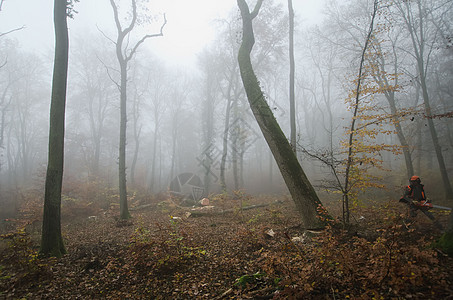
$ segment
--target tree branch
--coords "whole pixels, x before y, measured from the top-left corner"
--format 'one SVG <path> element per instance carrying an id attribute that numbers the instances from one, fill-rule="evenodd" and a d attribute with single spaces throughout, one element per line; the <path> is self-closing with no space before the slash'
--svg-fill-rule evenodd
<path id="1" fill-rule="evenodd" d="M 120 85 L 111 75 L 109 70 L 110 68 L 103 62 L 101 58 L 100 58 L 96 55 L 97 58 L 105 68 L 107 72 L 107 74 L 110 80 L 115 84 L 119 91 L 121 89 Z M 114 70 L 117 71 L 119 74 L 119 71 L 118 70 Z"/>
<path id="2" fill-rule="evenodd" d="M 4 33 L 0 33 L 0 37 L 1 37 L 10 33 L 21 30 L 25 28 L 26 28 L 25 25 L 19 28 L 16 28 Z"/>
<path id="3" fill-rule="evenodd" d="M 4 62 L 4 64 L 3 62 L 0 66 L 0 69 L 4 67 L 7 63 L 8 62 L 7 57 Z"/>
<path id="4" fill-rule="evenodd" d="M 129 54 L 125 58 L 126 61 L 129 61 L 134 55 L 139 46 L 143 43 L 146 39 L 156 37 L 163 36 L 163 29 L 165 26 L 167 22 L 166 16 L 164 13 L 163 18 L 164 16 L 164 21 L 160 29 L 160 32 L 156 34 L 151 34 L 145 35 L 142 39 L 138 41 Z"/>
<path id="5" fill-rule="evenodd" d="M 263 2 L 263 0 L 258 0 L 258 2 L 257 2 L 253 11 L 250 15 L 251 19 L 253 20 L 258 14 Z"/>
<path id="6" fill-rule="evenodd" d="M 105 38 L 111 42 L 116 45 L 116 42 L 104 33 L 98 26 L 97 24 L 96 26 L 99 31 Z"/>

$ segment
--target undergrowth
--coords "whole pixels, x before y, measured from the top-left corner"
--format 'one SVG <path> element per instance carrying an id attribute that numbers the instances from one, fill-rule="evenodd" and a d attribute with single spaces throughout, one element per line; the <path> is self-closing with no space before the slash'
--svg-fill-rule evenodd
<path id="1" fill-rule="evenodd" d="M 432 297 L 446 296 L 442 292 L 438 293 L 436 288 L 447 285 L 447 275 L 439 270 L 439 253 L 429 247 L 433 240 L 420 235 L 415 239 L 413 230 L 407 230 L 400 222 L 399 216 L 384 220 L 385 225 L 377 229 L 377 238 L 369 239 L 355 235 L 348 231 L 341 229 L 340 224 L 332 224 L 312 240 L 311 246 L 296 246 L 304 249 L 303 255 L 293 247 L 287 247 L 278 252 L 266 252 L 262 254 L 263 258 L 262 269 L 269 276 L 283 279 L 279 284 L 280 291 L 276 294 L 278 299 L 285 299 L 289 297 L 302 298 L 325 295 L 327 290 L 334 299 L 358 298 L 365 299 L 381 299 L 395 297 L 402 295 L 416 295 L 420 292 L 432 291 Z"/>
<path id="2" fill-rule="evenodd" d="M 26 232 L 25 227 L 23 227 L 7 234 L 0 235 L 0 242 L 7 245 L 2 247 L 0 254 L 0 291 L 12 289 L 17 286 L 20 286 L 27 282 L 33 283 L 42 280 L 50 280 L 52 276 L 48 262 L 38 258 L 38 252 L 31 240 L 30 235 Z"/>

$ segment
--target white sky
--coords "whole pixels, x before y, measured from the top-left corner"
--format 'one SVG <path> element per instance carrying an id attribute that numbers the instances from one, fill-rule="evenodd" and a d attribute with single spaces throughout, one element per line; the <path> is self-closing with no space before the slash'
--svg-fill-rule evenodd
<path id="1" fill-rule="evenodd" d="M 193 63 L 196 55 L 207 44 L 212 40 L 215 34 L 214 29 L 211 23 L 214 19 L 225 18 L 231 9 L 236 9 L 237 5 L 235 0 L 150 0 L 151 13 L 166 13 L 168 22 L 164 30 L 164 36 L 146 41 L 147 46 L 153 49 L 159 58 L 180 64 Z M 0 32 L 5 32 L 25 25 L 25 29 L 10 34 L 9 38 L 16 38 L 25 49 L 43 54 L 52 53 L 54 44 L 53 13 L 53 0 L 5 0 L 0 15 Z M 113 39 L 115 35 L 112 10 L 108 0 L 82 0 L 74 7 L 78 12 L 73 20 L 69 21 L 70 34 L 80 34 L 87 30 L 97 31 L 96 25 L 104 31 L 112 34 Z M 323 0 L 293 0 L 293 5 L 296 13 L 309 23 L 314 23 L 320 19 Z M 160 20 L 155 23 L 156 31 L 160 28 Z M 284 4 L 286 9 L 287 0 L 277 0 Z M 131 2 L 122 0 L 125 6 Z"/>

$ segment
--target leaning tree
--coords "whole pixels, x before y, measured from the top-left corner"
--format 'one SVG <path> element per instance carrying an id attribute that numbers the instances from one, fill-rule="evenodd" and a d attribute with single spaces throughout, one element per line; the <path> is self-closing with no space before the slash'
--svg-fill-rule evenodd
<path id="1" fill-rule="evenodd" d="M 255 41 L 252 21 L 258 14 L 262 4 L 263 0 L 258 1 L 253 11 L 251 13 L 245 0 L 237 0 L 238 5 L 241 12 L 243 27 L 242 43 L 238 53 L 238 60 L 243 83 L 247 96 L 249 104 L 258 124 L 278 166 L 297 208 L 301 215 L 305 227 L 314 229 L 323 227 L 323 223 L 321 218 L 319 218 L 322 206 L 321 202 L 298 161 L 296 155 L 275 118 L 267 102 L 254 71 L 253 68 L 250 55 Z"/>

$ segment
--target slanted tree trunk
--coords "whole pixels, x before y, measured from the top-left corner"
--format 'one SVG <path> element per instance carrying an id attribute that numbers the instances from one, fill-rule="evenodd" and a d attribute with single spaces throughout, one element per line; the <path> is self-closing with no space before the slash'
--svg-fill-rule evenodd
<path id="1" fill-rule="evenodd" d="M 54 7 L 55 49 L 55 54 L 53 76 L 50 115 L 49 146 L 48 163 L 46 176 L 44 206 L 41 244 L 40 253 L 45 256 L 51 256 L 60 257 L 66 253 L 61 233 L 61 222 L 60 218 L 61 206 L 61 196 L 63 172 L 64 154 L 65 107 L 67 82 L 69 42 L 67 24 L 67 0 L 54 0 Z"/>
<path id="2" fill-rule="evenodd" d="M 250 55 L 255 41 L 254 36 L 252 21 L 257 15 L 264 0 L 258 0 L 254 10 L 250 13 L 249 8 L 245 0 L 236 0 L 241 12 L 243 24 L 243 30 L 242 43 L 239 50 L 238 59 L 242 79 L 243 83 L 251 109 L 275 159 L 298 210 L 301 214 L 302 220 L 306 228 L 322 228 L 323 224 L 319 217 L 318 207 L 322 205 L 313 187 L 302 169 L 292 148 L 276 120 L 261 90 L 259 83 L 252 67 Z"/>

